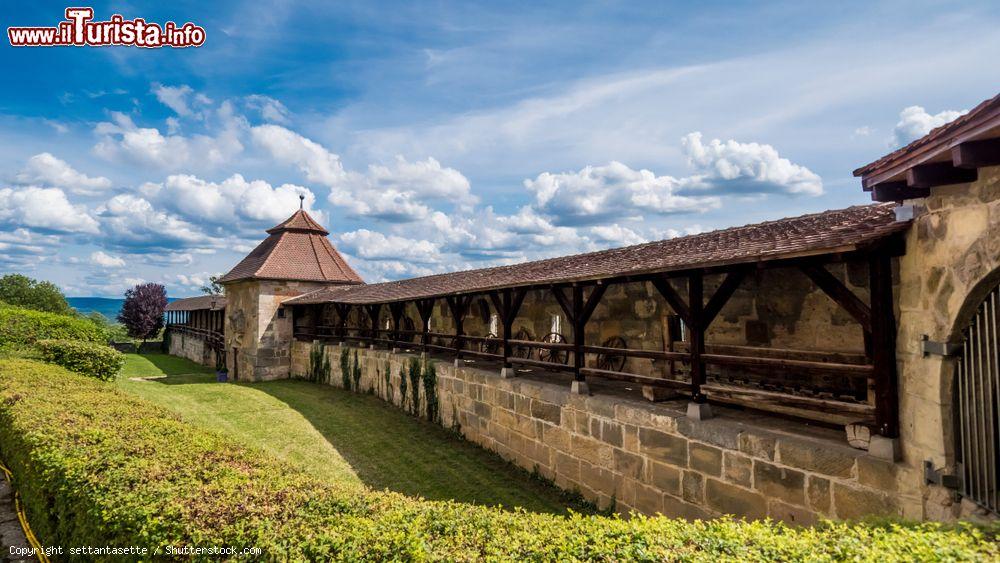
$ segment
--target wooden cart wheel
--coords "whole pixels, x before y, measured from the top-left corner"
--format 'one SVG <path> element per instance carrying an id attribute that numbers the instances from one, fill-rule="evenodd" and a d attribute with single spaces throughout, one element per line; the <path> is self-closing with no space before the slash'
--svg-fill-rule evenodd
<path id="1" fill-rule="evenodd" d="M 597 359 L 597 365 L 600 370 L 621 372 L 624 368 L 627 359 L 625 355 L 620 353 L 609 353 L 598 354 Z M 610 348 L 627 349 L 627 344 L 623 338 L 619 336 L 614 336 L 607 339 L 603 342 L 602 347 Z"/>
<path id="2" fill-rule="evenodd" d="M 484 353 L 497 354 L 500 347 L 500 342 L 496 334 L 491 333 L 487 335 L 485 340 L 480 341 L 480 351 Z"/>
<path id="3" fill-rule="evenodd" d="M 569 354 L 567 350 L 559 349 L 540 348 L 539 351 L 539 360 L 552 363 L 567 364 L 569 360 Z M 565 337 L 559 333 L 548 333 L 541 341 L 545 343 L 566 343 Z"/>
<path id="4" fill-rule="evenodd" d="M 527 359 L 531 358 L 533 349 L 531 347 L 520 345 L 514 345 L 512 351 L 512 355 L 518 358 Z M 525 328 L 521 328 L 514 336 L 514 340 L 532 341 L 534 338 L 531 332 Z"/>

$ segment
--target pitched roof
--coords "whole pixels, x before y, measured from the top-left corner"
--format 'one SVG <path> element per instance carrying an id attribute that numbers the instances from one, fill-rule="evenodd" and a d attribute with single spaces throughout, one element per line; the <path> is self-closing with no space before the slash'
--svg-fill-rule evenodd
<path id="1" fill-rule="evenodd" d="M 856 250 L 908 227 L 908 222 L 896 221 L 892 205 L 877 204 L 836 210 L 755 224 L 609 250 L 490 268 L 457 272 L 361 286 L 324 288 L 286 301 L 287 305 L 335 302 L 359 304 L 407 300 L 528 285 L 570 282 L 726 265 Z"/>
<path id="2" fill-rule="evenodd" d="M 344 284 L 363 284 L 363 280 L 347 263 L 327 238 L 328 232 L 304 211 L 300 209 L 282 223 L 268 230 L 269 236 L 263 241 L 227 274 L 221 278 L 220 283 L 228 283 L 249 279 L 263 279 L 326 282 Z"/>
<path id="3" fill-rule="evenodd" d="M 184 311 L 207 310 L 220 310 L 225 308 L 226 304 L 226 298 L 221 295 L 205 295 L 195 297 L 179 299 L 169 302 L 164 311 Z"/>
<path id="4" fill-rule="evenodd" d="M 894 179 L 909 168 L 924 163 L 951 160 L 951 155 L 947 153 L 951 148 L 963 142 L 997 136 L 1000 131 L 1000 93 L 994 97 L 982 102 L 966 114 L 946 124 L 933 129 L 926 135 L 854 171 L 854 176 L 863 178 L 863 186 L 867 191 L 873 185 Z"/>

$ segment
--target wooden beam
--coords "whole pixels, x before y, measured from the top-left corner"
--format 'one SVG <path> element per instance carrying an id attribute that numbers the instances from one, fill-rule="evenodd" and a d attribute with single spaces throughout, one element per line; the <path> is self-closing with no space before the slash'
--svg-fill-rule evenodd
<path id="1" fill-rule="evenodd" d="M 554 286 L 551 291 L 557 302 L 567 317 L 567 320 L 572 324 L 574 321 L 576 315 L 576 311 L 574 311 L 572 304 L 563 292 L 562 287 Z"/>
<path id="2" fill-rule="evenodd" d="M 589 320 L 607 289 L 607 284 L 595 285 L 587 299 L 580 314 L 581 319 L 584 324 L 589 321 Z"/>
<path id="3" fill-rule="evenodd" d="M 704 403 L 707 399 L 701 391 L 701 385 L 705 384 L 706 376 L 705 367 L 702 357 L 704 350 L 704 339 L 705 327 L 703 313 L 703 276 L 700 271 L 692 273 L 688 279 L 688 286 L 689 294 L 688 303 L 690 320 L 688 324 L 690 337 L 690 352 L 691 388 L 692 400 L 698 403 Z"/>
<path id="4" fill-rule="evenodd" d="M 421 319 L 422 325 L 421 329 L 422 335 L 421 339 L 422 347 L 425 352 L 428 350 L 429 342 L 429 323 L 433 313 L 434 299 L 422 299 L 415 302 Z"/>
<path id="5" fill-rule="evenodd" d="M 908 199 L 914 199 L 928 197 L 930 193 L 930 187 L 911 187 L 904 181 L 886 182 L 881 184 L 875 185 L 872 191 L 871 200 L 878 202 L 902 201 Z"/>
<path id="6" fill-rule="evenodd" d="M 669 278 L 663 275 L 658 275 L 650 279 L 654 286 L 674 311 L 685 323 L 690 325 L 690 312 L 688 307 L 677 292 L 670 283 Z"/>
<path id="7" fill-rule="evenodd" d="M 881 435 L 894 439 L 899 436 L 898 403 L 898 388 L 896 364 L 896 326 L 893 309 L 893 295 L 891 271 L 891 260 L 888 256 L 874 255 L 869 260 L 869 270 L 871 301 L 872 353 L 877 429 Z"/>
<path id="8" fill-rule="evenodd" d="M 908 169 L 906 176 L 907 185 L 912 188 L 930 188 L 938 186 L 970 182 L 975 181 L 978 177 L 978 171 L 974 169 L 957 168 L 949 161 L 924 164 Z"/>
<path id="9" fill-rule="evenodd" d="M 870 333 L 872 329 L 872 316 L 871 309 L 852 291 L 843 284 L 824 267 L 819 265 L 804 265 L 799 268 L 825 293 L 852 316 L 862 327 L 866 333 Z"/>
<path id="10" fill-rule="evenodd" d="M 583 286 L 577 285 L 572 287 L 572 311 L 574 312 L 573 321 L 573 341 L 574 363 L 574 380 L 580 382 L 585 381 L 585 376 L 581 370 L 584 366 L 585 356 L 583 349 L 585 337 L 585 330 L 586 320 L 582 313 L 584 308 L 583 291 Z"/>
<path id="11" fill-rule="evenodd" d="M 705 307 L 703 313 L 703 317 L 705 328 L 707 328 L 725 305 L 746 276 L 747 270 L 743 268 L 730 272 L 716 291 Z"/>
<path id="12" fill-rule="evenodd" d="M 971 141 L 959 144 L 951 149 L 952 163 L 955 167 L 959 168 L 968 169 L 991 166 L 1000 165 L 1000 138 L 977 141 Z"/>

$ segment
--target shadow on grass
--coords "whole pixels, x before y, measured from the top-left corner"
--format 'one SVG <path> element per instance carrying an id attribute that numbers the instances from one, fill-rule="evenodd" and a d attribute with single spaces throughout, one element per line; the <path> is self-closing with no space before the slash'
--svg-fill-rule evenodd
<path id="1" fill-rule="evenodd" d="M 301 414 L 340 454 L 364 483 L 375 489 L 385 489 L 434 500 L 451 500 L 489 506 L 520 507 L 533 512 L 564 513 L 570 508 L 578 512 L 593 513 L 595 508 L 577 495 L 567 493 L 440 426 L 411 416 L 373 396 L 354 393 L 337 388 L 303 381 L 286 380 L 239 385 L 251 386 L 276 398 Z"/>

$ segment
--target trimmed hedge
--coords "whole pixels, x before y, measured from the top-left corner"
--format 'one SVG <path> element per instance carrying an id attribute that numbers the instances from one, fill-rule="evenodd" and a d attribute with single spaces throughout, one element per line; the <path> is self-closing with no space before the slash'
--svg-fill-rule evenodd
<path id="1" fill-rule="evenodd" d="M 169 545 L 260 547 L 266 559 L 439 560 L 592 560 L 787 561 L 998 560 L 997 528 L 949 527 L 936 524 L 830 524 L 793 530 L 781 524 L 723 519 L 699 522 L 643 517 L 558 516 L 418 499 L 359 487 L 325 483 L 231 439 L 190 426 L 161 407 L 125 394 L 111 385 L 68 373 L 64 369 L 27 360 L 0 361 L 0 454 L 13 471 L 33 528 L 45 545 L 140 545 L 152 548 Z"/>
<path id="2" fill-rule="evenodd" d="M 86 318 L 43 312 L 0 304 L 0 348 L 7 347 L 29 346 L 40 340 L 58 339 L 65 340 L 77 340 L 96 343 L 107 343 L 107 332 Z"/>
<path id="3" fill-rule="evenodd" d="M 57 364 L 79 374 L 109 382 L 114 379 L 124 366 L 126 360 L 125 355 L 108 345 L 82 341 L 68 340 L 41 340 L 36 343 L 36 347 L 44 361 Z"/>

